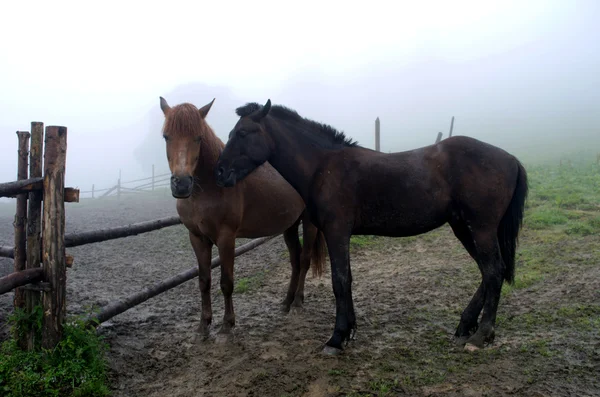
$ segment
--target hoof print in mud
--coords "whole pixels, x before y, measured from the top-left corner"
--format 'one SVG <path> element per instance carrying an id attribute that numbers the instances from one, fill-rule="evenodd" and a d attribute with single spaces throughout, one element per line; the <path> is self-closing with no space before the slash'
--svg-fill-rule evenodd
<path id="1" fill-rule="evenodd" d="M 327 356 L 337 356 L 342 354 L 344 350 L 329 346 L 325 346 L 322 351 L 323 354 Z"/>
<path id="2" fill-rule="evenodd" d="M 234 337 L 233 333 L 218 333 L 215 337 L 215 342 L 216 344 L 225 345 L 233 343 L 234 339 Z"/>

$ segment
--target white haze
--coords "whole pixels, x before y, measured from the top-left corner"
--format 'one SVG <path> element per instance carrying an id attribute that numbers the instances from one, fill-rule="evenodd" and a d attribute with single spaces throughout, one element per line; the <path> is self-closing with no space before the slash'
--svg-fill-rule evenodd
<path id="1" fill-rule="evenodd" d="M 456 116 L 455 133 L 476 137 L 524 156 L 531 152 L 586 149 L 599 151 L 600 99 L 600 1 L 422 1 L 418 2 L 282 1 L 184 1 L 103 1 L 3 2 L 0 23 L 0 182 L 16 179 L 16 130 L 29 130 L 31 121 L 68 126 L 67 184 L 85 190 L 113 185 L 121 168 L 125 180 L 149 175 L 152 163 L 161 171 L 167 171 L 160 131 L 162 118 L 157 99 L 163 95 L 172 105 L 185 101 L 201 106 L 216 98 L 208 120 L 223 140 L 236 120 L 234 108 L 248 101 L 264 102 L 269 99 L 297 110 L 301 115 L 336 126 L 365 146 L 373 148 L 374 118 L 381 117 L 383 151 L 400 151 L 432 143 L 438 131 L 447 132 L 451 116 Z"/>

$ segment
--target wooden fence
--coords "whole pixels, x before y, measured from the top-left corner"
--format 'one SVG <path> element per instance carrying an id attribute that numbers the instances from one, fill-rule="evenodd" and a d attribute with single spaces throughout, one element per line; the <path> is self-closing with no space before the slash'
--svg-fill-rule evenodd
<path id="1" fill-rule="evenodd" d="M 120 169 L 116 184 L 107 188 L 97 189 L 95 183 L 90 190 L 80 192 L 82 196 L 87 196 L 90 198 L 101 198 L 109 196 L 116 196 L 119 198 L 124 194 L 131 194 L 156 191 L 154 190 L 171 186 L 170 185 L 170 180 L 171 172 L 167 173 L 155 174 L 155 166 L 152 164 L 152 172 L 151 176 L 139 179 L 122 181 Z"/>
<path id="2" fill-rule="evenodd" d="M 61 340 L 66 311 L 66 289 L 67 269 L 73 265 L 74 258 L 66 254 L 66 248 L 131 236 L 181 224 L 179 217 L 172 217 L 137 223 L 125 226 L 74 234 L 65 234 L 65 202 L 79 202 L 79 190 L 64 187 L 67 141 L 67 127 L 47 126 L 44 145 L 43 122 L 31 122 L 31 132 L 17 132 L 19 144 L 18 181 L 0 184 L 0 197 L 17 197 L 14 247 L 0 247 L 0 257 L 14 258 L 14 272 L 0 279 L 0 295 L 14 290 L 14 307 L 31 313 L 37 305 L 43 305 L 43 323 L 40 341 L 35 340 L 36 335 L 33 329 L 20 330 L 18 334 L 24 336 L 18 342 L 22 349 L 32 350 L 38 342 L 45 348 L 53 348 Z M 199 269 L 195 267 L 162 281 L 124 299 L 110 303 L 88 319 L 88 325 L 95 326 L 161 293 L 171 289 L 197 276 Z M 252 240 L 236 249 L 235 256 L 239 256 L 275 237 L 269 236 Z M 156 187 L 158 176 L 152 175 L 149 185 Z M 219 266 L 221 260 L 217 257 L 212 259 L 212 268 Z M 29 152 L 29 173 L 26 167 Z M 44 164 L 42 177 L 42 151 Z M 119 180 L 118 186 L 123 187 Z"/>
<path id="3" fill-rule="evenodd" d="M 381 148 L 380 137 L 381 137 L 380 130 L 380 120 L 378 116 L 375 121 L 375 150 L 379 152 L 381 152 Z M 449 130 L 448 137 L 452 137 L 454 125 L 454 116 L 452 116 Z M 436 144 L 440 142 L 441 141 L 443 137 L 443 133 L 438 131 L 435 141 Z M 600 163 L 600 156 L 599 154 L 598 162 Z"/>

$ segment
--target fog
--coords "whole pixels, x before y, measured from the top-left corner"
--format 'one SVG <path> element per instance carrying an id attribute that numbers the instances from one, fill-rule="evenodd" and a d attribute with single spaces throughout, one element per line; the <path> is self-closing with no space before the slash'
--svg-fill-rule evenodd
<path id="1" fill-rule="evenodd" d="M 158 103 L 161 95 L 172 105 L 188 101 L 199 107 L 216 98 L 207 120 L 223 141 L 236 121 L 235 108 L 249 101 L 287 105 L 306 117 L 335 126 L 366 147 L 374 148 L 374 120 L 381 118 L 381 151 L 401 151 L 433 143 L 439 130 L 446 138 L 451 117 L 455 116 L 454 134 L 468 135 L 499 146 L 526 159 L 550 157 L 569 152 L 600 152 L 600 3 L 596 1 L 547 1 L 518 2 L 434 1 L 353 3 L 347 1 L 257 2 L 99 2 L 10 2 L 3 4 L 0 25 L 0 182 L 16 179 L 17 130 L 30 130 L 31 120 L 68 127 L 66 184 L 88 191 L 93 183 L 97 189 L 114 185 L 121 169 L 123 180 L 148 176 L 154 163 L 158 173 L 168 171 L 161 131 L 163 117 Z"/>

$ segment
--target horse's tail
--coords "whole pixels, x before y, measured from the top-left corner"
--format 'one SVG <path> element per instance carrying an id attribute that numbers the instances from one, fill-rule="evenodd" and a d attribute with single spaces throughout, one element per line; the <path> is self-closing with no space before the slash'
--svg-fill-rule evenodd
<path id="1" fill-rule="evenodd" d="M 314 277 L 321 277 L 323 273 L 324 266 L 326 259 L 326 245 L 324 236 L 322 232 L 318 229 L 317 235 L 315 239 L 314 245 L 311 251 L 311 261 L 312 273 Z"/>
<path id="2" fill-rule="evenodd" d="M 498 228 L 498 239 L 500 247 L 501 255 L 505 265 L 504 274 L 504 279 L 510 284 L 514 284 L 515 266 L 515 254 L 518 241 L 519 232 L 523 222 L 525 202 L 528 194 L 528 180 L 526 170 L 516 158 L 518 169 L 516 185 L 511 201 L 502 219 Z"/>

